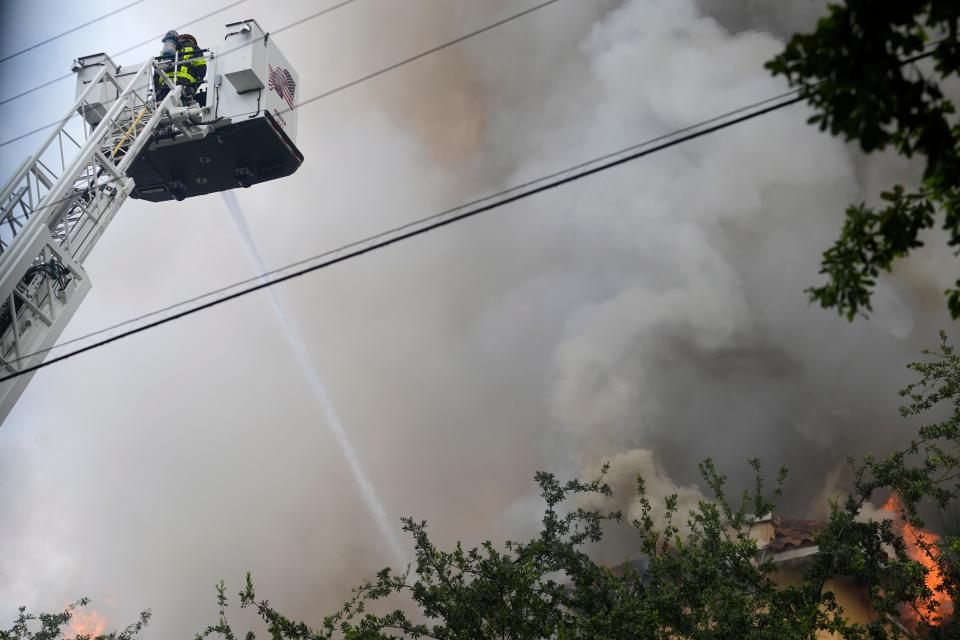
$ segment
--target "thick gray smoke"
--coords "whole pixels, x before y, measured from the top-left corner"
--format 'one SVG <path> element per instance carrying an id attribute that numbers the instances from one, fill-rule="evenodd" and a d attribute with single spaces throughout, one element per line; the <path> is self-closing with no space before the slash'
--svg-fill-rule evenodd
<path id="1" fill-rule="evenodd" d="M 756 454 L 772 465 L 788 462 L 796 478 L 786 506 L 796 508 L 844 453 L 891 446 L 899 436 L 891 410 L 904 361 L 917 353 L 918 343 L 933 340 L 936 325 L 949 326 L 944 313 L 929 313 L 931 293 L 936 305 L 956 266 L 946 251 L 932 252 L 880 285 L 875 321 L 851 326 L 803 304 L 802 288 L 817 281 L 817 248 L 825 248 L 839 225 L 839 213 L 847 201 L 872 197 L 891 182 L 911 175 L 908 168 L 894 161 L 859 158 L 837 142 L 811 133 L 799 108 L 719 135 L 716 139 L 632 168 L 633 175 L 619 177 L 622 188 L 607 189 L 582 207 L 584 224 L 608 238 L 622 272 L 613 289 L 570 315 L 565 337 L 556 349 L 555 417 L 567 428 L 582 459 L 591 461 L 636 447 L 653 450 L 660 463 L 679 478 L 689 482 L 696 460 L 712 455 L 729 468 Z M 596 76 L 605 82 L 607 103 L 599 106 L 638 123 L 669 130 L 755 97 L 775 94 L 779 88 L 754 62 L 768 58 L 781 46 L 773 36 L 749 30 L 732 34 L 692 2 L 629 2 L 595 27 L 584 47 Z M 794 15 L 780 15 L 769 5 L 750 20 L 777 22 Z M 728 21 L 739 21 L 729 6 L 719 13 Z M 636 83 L 621 82 L 632 71 L 644 80 Z M 633 253 L 636 269 L 626 266 Z"/>
<path id="2" fill-rule="evenodd" d="M 892 158 L 866 158 L 806 125 L 807 110 L 794 107 L 286 285 L 282 294 L 387 514 L 426 518 L 441 545 L 531 534 L 540 514 L 531 479 L 538 468 L 568 476 L 593 474 L 606 459 L 628 513 L 634 474 L 643 472 L 655 498 L 677 490 L 687 505 L 700 498 L 696 462 L 709 455 L 738 483 L 747 478 L 746 457 L 793 470 L 783 511 L 814 518 L 845 454 L 889 449 L 907 433 L 894 410 L 907 363 L 950 325 L 941 292 L 956 275 L 956 260 L 935 243 L 882 282 L 874 319 L 852 324 L 808 305 L 802 289 L 816 283 L 819 255 L 836 235 L 847 202 L 871 199 L 891 182 L 915 180 L 917 167 Z M 317 623 L 361 580 L 391 559 L 334 440 L 317 426 L 321 416 L 262 294 L 41 371 L 0 433 L 0 617 L 20 602 L 49 609 L 85 593 L 117 624 L 150 605 L 157 616 L 150 638 L 190 634 L 214 618 L 212 584 L 222 576 L 236 588 L 245 569 L 252 569 L 262 594 L 285 611 Z M 784 91 L 762 66 L 792 30 L 809 27 L 823 5 L 761 1 L 630 0 L 588 3 L 567 0 L 460 46 L 301 111 L 298 144 L 308 160 L 294 177 L 237 193 L 268 269 Z M 250 275 L 244 249 L 216 196 L 163 206 L 129 203 L 87 263 L 95 285 L 65 339 Z M 276 39 L 301 75 L 301 96 L 312 95 L 519 10 L 517 3 L 366 0 Z M 243 10 L 271 29 L 315 10 L 313 3 L 250 2 Z M 632 552 L 625 533 L 598 556 L 613 562 Z M 215 23 L 193 30 L 199 37 L 220 32 Z M 164 16 L 143 13 L 154 27 Z"/>

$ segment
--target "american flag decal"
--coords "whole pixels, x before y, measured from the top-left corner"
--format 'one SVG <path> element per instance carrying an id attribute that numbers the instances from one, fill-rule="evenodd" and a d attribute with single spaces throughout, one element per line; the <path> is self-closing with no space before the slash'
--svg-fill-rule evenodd
<path id="1" fill-rule="evenodd" d="M 288 70 L 268 65 L 269 72 L 268 89 L 275 91 L 282 97 L 290 108 L 294 109 L 294 99 L 296 87 L 296 83 Z"/>

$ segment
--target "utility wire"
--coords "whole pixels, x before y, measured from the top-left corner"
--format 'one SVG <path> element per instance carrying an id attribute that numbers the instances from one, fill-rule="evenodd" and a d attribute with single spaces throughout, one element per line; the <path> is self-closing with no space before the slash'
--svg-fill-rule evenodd
<path id="1" fill-rule="evenodd" d="M 268 280 L 261 276 L 261 282 L 177 313 L 128 330 L 0 378 L 0 384 L 130 336 L 155 328 L 261 290 L 359 257 L 429 232 L 479 215 L 579 180 L 678 145 L 716 132 L 800 102 L 805 96 L 797 95 L 792 97 L 722 122 L 684 134 L 651 147 L 635 151 L 619 158 L 611 159 L 591 168 L 585 168 L 567 176 L 559 178 L 481 206 L 471 208 L 451 216 L 433 220 L 428 224 L 399 233 L 395 232 L 410 226 L 406 225 L 371 237 L 381 239 L 344 254 Z M 365 240 L 351 243 L 326 254 L 343 252 L 345 247 L 355 247 L 369 242 Z M 463 210 L 463 204 L 453 210 Z"/>
<path id="2" fill-rule="evenodd" d="M 342 7 L 353 3 L 358 0 L 345 0 L 337 4 L 288 24 L 270 33 L 270 35 L 275 35 L 336 10 Z M 2 147 L 55 126 L 61 126 L 76 114 L 71 114 L 65 119 L 47 124 L 7 140 L 0 142 L 0 147 Z M 155 39 L 151 39 L 138 44 L 112 55 L 116 56 L 121 55 L 153 41 Z M 222 56 L 239 49 L 246 45 L 240 45 L 218 53 Z M 50 84 L 68 77 L 74 74 L 67 74 L 46 84 Z M 248 0 L 238 0 L 229 7 L 234 6 Z M 1 105 L 20 96 L 15 96 L 0 103 Z M 47 85 L 42 85 L 20 95 L 28 93 Z M 194 21 L 195 22 L 214 14 L 208 14 Z M 181 25 L 178 29 L 189 25 Z"/>
<path id="3" fill-rule="evenodd" d="M 481 28 L 412 56 L 374 72 L 303 101 L 281 112 L 286 113 L 294 109 L 325 98 L 345 90 L 437 52 L 463 42 L 476 36 L 518 19 L 560 1 L 561 0 L 548 0 Z"/>
<path id="4" fill-rule="evenodd" d="M 512 15 L 386 67 L 297 104 L 280 113 L 287 113 L 303 106 L 333 95 L 354 86 L 476 36 L 553 4 L 560 0 L 550 0 Z M 17 362 L 106 332 L 208 297 L 256 280 L 263 276 L 257 276 L 170 306 L 120 323 L 39 351 L 10 360 L 9 362 Z M 346 0 L 345 1 L 280 28 L 273 33 L 280 32 L 356 1 Z M 43 210 L 74 199 L 74 194 L 37 207 L 28 215 L 12 216 L 12 218 L 26 220 Z M 493 198 L 523 187 L 528 183 L 465 204 L 429 218 L 440 216 Z M 777 96 L 736 110 L 688 128 L 696 127 L 772 101 L 783 96 Z M 330 254 L 370 240 L 368 237 L 363 241 L 357 242 L 319 256 L 314 256 L 287 266 L 277 271 L 283 271 Z M 663 139 L 660 137 L 614 153 L 618 153 Z M 111 178 L 99 184 L 100 188 L 118 180 Z M 172 155 L 169 159 L 174 159 L 187 152 L 183 151 Z M 420 220 L 404 225 L 404 229 L 425 220 Z M 667 135 L 674 135 L 688 129 L 683 129 Z M 579 168 L 580 165 L 563 170 L 567 171 Z M 539 178 L 538 181 L 548 179 L 553 175 Z M 269 272 L 262 275 L 270 275 L 277 272 Z M 590 162 L 602 160 L 605 156 Z M 380 237 L 386 234 L 379 234 L 374 237 Z M 67 119 L 74 117 L 72 113 Z M 785 95 L 796 93 L 792 91 Z M 226 137 L 229 133 L 221 134 Z"/>
<path id="5" fill-rule="evenodd" d="M 392 64 L 378 70 L 302 101 L 279 112 L 282 116 L 304 106 L 332 96 L 345 90 L 377 77 L 472 38 L 554 4 L 561 0 L 548 0 L 539 4 L 453 39 Z M 168 162 L 191 152 L 188 148 L 165 157 Z M 237 129 L 220 134 L 222 138 L 237 134 Z M 238 114 L 232 117 L 260 113 L 257 111 Z M 356 0 L 349 0 L 331 8 L 331 10 Z M 301 20 L 302 22 L 327 12 L 328 10 Z M 281 31 L 295 25 L 289 25 L 277 31 Z M 232 49 L 220 54 L 228 53 Z M 0 147 L 7 143 L 0 143 Z"/>
<path id="6" fill-rule="evenodd" d="M 805 87 L 792 90 L 714 117 L 698 123 L 592 159 L 440 212 L 290 264 L 254 277 L 231 284 L 101 329 L 42 350 L 10 360 L 16 362 L 55 350 L 161 314 L 236 288 L 314 261 L 370 242 L 470 207 L 562 175 L 688 132 L 694 132 L 683 138 L 668 142 L 652 150 L 641 152 L 577 176 L 529 192 L 459 217 L 468 217 L 579 178 L 660 150 L 801 101 L 805 97 L 800 93 L 813 87 Z M 243 291 L 136 329 L 64 355 L 11 376 L 0 378 L 2 382 L 88 350 L 191 313 L 264 287 L 328 265 L 322 264 L 259 286 L 247 291 Z M 368 75 L 364 79 L 369 79 L 464 40 L 472 34 L 466 35 Z M 287 112 L 356 85 L 358 80 L 306 100 L 283 112 Z M 778 103 L 761 111 L 751 113 L 732 121 L 723 123 L 699 132 L 694 130 L 771 103 Z M 936 41 L 928 45 L 929 50 L 904 60 L 904 65 L 933 55 L 932 47 L 940 43 Z M 553 0 L 498 22 L 496 26 L 558 1 Z M 418 235 L 438 226 L 448 225 L 452 219 L 407 235 Z M 491 25 L 472 33 L 477 35 L 495 26 Z M 381 247 L 375 246 L 357 253 L 364 253 Z M 396 238 L 381 245 L 385 246 L 397 242 Z M 328 12 L 341 6 L 337 5 L 316 15 Z M 778 101 L 794 96 L 786 102 Z M 344 5 L 355 0 L 347 0 Z M 56 202 L 44 206 L 53 206 Z"/>
<path id="7" fill-rule="evenodd" d="M 280 112 L 284 114 L 307 104 L 321 100 L 406 65 L 482 34 L 556 3 L 561 0 L 548 0 L 539 4 L 441 44 L 392 64 L 373 72 L 312 97 Z M 272 33 L 279 33 L 290 28 L 351 3 L 357 0 L 347 0 L 330 8 L 312 15 L 280 28 Z M 61 123 L 63 121 L 52 123 L 0 143 L 1 147 Z M 220 53 L 221 56 L 233 49 Z"/>
<path id="8" fill-rule="evenodd" d="M 235 288 L 274 274 L 353 247 L 398 230 L 395 229 L 385 232 L 297 262 L 253 278 L 235 283 L 227 286 L 149 313 L 96 331 L 42 350 L 10 360 L 8 362 L 18 362 L 116 329 Z M 486 32 L 555 3 L 560 0 L 550 0 L 540 4 L 415 55 L 304 101 L 281 112 L 286 113 L 332 95 L 449 47 Z M 484 197 L 427 218 L 412 222 L 399 228 L 401 230 L 423 222 L 505 194 L 533 183 L 525 183 L 504 191 Z M 278 33 L 356 1 L 346 0 L 335 5 L 285 26 L 273 32 Z M 28 215 L 11 216 L 12 218 L 26 220 L 43 210 L 74 199 L 75 195 L 71 195 L 39 206 Z M 772 101 L 775 97 L 742 108 L 707 121 L 708 123 Z M 111 178 L 99 184 L 100 188 L 118 180 Z M 645 145 L 663 138 L 659 137 L 640 144 Z M 620 153 L 641 145 L 635 145 L 614 153 Z M 549 179 L 552 175 L 539 178 L 534 182 Z M 580 167 L 578 165 L 562 171 L 567 171 Z M 591 162 L 600 160 L 609 156 L 604 156 Z M 700 123 L 692 127 L 700 126 L 706 123 Z M 170 157 L 175 158 L 185 152 Z M 1 144 L 6 144 L 15 140 L 11 140 Z M 71 114 L 68 119 L 75 115 Z"/>
<path id="9" fill-rule="evenodd" d="M 353 3 L 358 0 L 345 0 L 337 4 L 288 24 L 270 33 L 270 35 L 275 35 Z M 66 120 L 60 120 L 42 126 L 7 140 L 0 142 L 0 147 L 2 147 L 50 128 L 64 124 Z M 0 105 L 4 104 L 21 96 L 58 81 L 69 77 L 74 74 L 68 74 L 4 101 L 0 101 Z M 118 56 L 155 41 L 150 39 L 111 55 Z M 217 55 L 223 56 L 246 45 L 241 45 L 221 52 Z M 220 10 L 221 11 L 247 0 L 237 0 L 239 1 Z M 208 14 L 195 20 L 196 22 L 212 15 Z M 179 29 L 189 25 L 180 25 Z M 73 117 L 72 113 L 67 119 Z"/>
<path id="10" fill-rule="evenodd" d="M 51 128 L 58 125 L 62 125 L 65 121 L 59 121 L 57 122 L 49 123 L 10 139 L 0 142 L 0 147 L 8 145 L 35 134 Z"/>
<path id="11" fill-rule="evenodd" d="M 86 22 L 63 32 L 32 45 L 0 58 L 0 63 L 8 61 L 22 54 L 40 47 L 72 33 L 117 14 L 125 10 L 145 2 L 147 0 L 135 0 L 135 1 Z"/>
<path id="12" fill-rule="evenodd" d="M 344 1 L 304 17 L 294 22 L 279 28 L 269 33 L 272 36 L 324 15 L 357 1 L 358 0 L 344 0 Z"/>
<path id="13" fill-rule="evenodd" d="M 275 35 L 353 3 L 358 0 L 345 0 L 337 4 L 290 23 L 270 33 L 270 35 Z M 62 120 L 47 124 L 0 143 L 0 147 L 2 147 L 55 126 L 62 125 L 66 120 Z M 1 105 L 44 87 L 72 76 L 74 74 L 67 74 L 0 102 Z M 248 0 L 240 0 L 219 10 L 196 19 L 190 23 L 176 27 L 177 30 L 218 13 Z M 122 55 L 160 38 L 163 34 L 130 47 L 111 55 L 116 56 Z M 218 53 L 223 56 L 246 45 L 241 45 Z"/>
<path id="14" fill-rule="evenodd" d="M 754 103 L 672 132 L 601 156 L 458 206 L 381 233 L 293 263 L 258 276 L 229 285 L 110 326 L 42 350 L 20 357 L 10 362 L 16 362 L 79 342 L 207 298 L 302 265 L 435 219 L 516 191 L 558 176 L 679 135 L 791 96 L 797 96 L 790 104 L 801 99 L 800 92 L 816 86 L 804 88 L 797 88 L 779 95 Z M 359 83 L 351 82 L 341 87 L 313 97 L 294 106 L 295 109 Z M 905 60 L 904 65 L 933 55 L 933 48 L 941 41 L 936 41 L 927 46 L 928 50 Z M 401 64 L 396 64 L 377 72 L 368 74 L 367 78 L 376 77 L 387 70 L 397 68 Z M 404 61 L 409 63 L 425 54 L 419 54 Z M 438 51 L 446 46 L 441 45 L 428 51 Z M 474 33 L 481 33 L 489 29 L 484 28 Z M 465 36 L 456 40 L 463 41 Z"/>
<path id="15" fill-rule="evenodd" d="M 286 113 L 335 94 L 393 70 L 486 32 L 555 3 L 560 0 L 549 0 L 542 3 L 432 48 L 381 69 L 301 102 L 281 112 Z M 357 1 L 358 0 L 345 0 L 340 3 L 305 17 L 271 32 L 276 34 Z M 13 216 L 13 218 L 25 220 L 43 210 L 73 199 L 73 195 L 41 205 L 28 215 Z M 0 147 L 58 124 L 62 125 L 77 115 L 71 113 L 67 118 L 59 123 L 53 123 L 4 142 L 0 143 Z M 168 160 L 172 160 L 185 154 L 187 149 L 169 156 Z M 116 181 L 115 177 L 100 184 L 101 187 Z M 32 354 L 18 358 L 14 362 L 36 355 Z M 236 47 L 219 54 L 223 55 L 240 47 Z M 64 343 L 51 348 L 57 348 L 69 343 Z M 228 132 L 221 135 L 225 137 L 232 134 Z"/>
<path id="16" fill-rule="evenodd" d="M 75 74 L 68 73 L 33 87 L 20 93 L 4 99 L 0 101 L 0 106 L 4 105 L 46 87 L 71 77 Z M 188 22 L 173 28 L 176 30 L 182 29 L 220 13 L 247 1 L 248 0 L 235 0 L 235 1 L 221 7 L 221 8 L 198 17 Z M 162 37 L 163 33 L 127 48 L 121 51 L 110 54 L 113 56 L 118 56 L 155 41 Z M 24 135 L 3 143 L 0 146 L 19 139 L 55 125 L 56 123 L 52 123 Z"/>
<path id="17" fill-rule="evenodd" d="M 260 280 L 266 277 L 274 276 L 315 261 L 449 215 L 470 207 L 507 195 L 574 171 L 674 137 L 783 99 L 797 95 L 797 89 L 754 103 L 700 122 L 591 159 L 537 178 L 526 181 L 505 189 L 387 230 L 263 273 L 225 286 L 95 331 L 9 361 L 13 363 L 56 350 L 165 313 Z"/>

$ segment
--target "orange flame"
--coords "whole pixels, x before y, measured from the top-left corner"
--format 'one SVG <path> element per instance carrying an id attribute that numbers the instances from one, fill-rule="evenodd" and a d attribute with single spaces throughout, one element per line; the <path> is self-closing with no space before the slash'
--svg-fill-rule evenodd
<path id="1" fill-rule="evenodd" d="M 923 530 L 919 531 L 905 520 L 902 504 L 896 494 L 892 494 L 880 509 L 895 513 L 894 526 L 905 542 L 908 556 L 922 565 L 926 570 L 925 585 L 933 594 L 933 601 L 919 607 L 919 614 L 930 621 L 935 616 L 946 618 L 952 616 L 953 604 L 948 594 L 939 590 L 945 582 L 937 560 L 938 554 L 935 544 L 941 539 L 937 534 Z M 907 611 L 905 617 L 915 624 L 919 622 L 917 613 L 911 609 Z"/>
<path id="2" fill-rule="evenodd" d="M 94 638 L 104 633 L 107 625 L 105 618 L 95 610 L 75 610 L 71 618 L 69 625 L 71 637 L 82 636 L 86 636 Z"/>

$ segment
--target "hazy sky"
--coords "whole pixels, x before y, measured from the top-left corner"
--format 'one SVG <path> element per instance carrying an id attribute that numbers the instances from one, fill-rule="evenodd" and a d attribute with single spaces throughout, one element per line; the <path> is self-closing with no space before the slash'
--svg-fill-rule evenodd
<path id="1" fill-rule="evenodd" d="M 573 476 L 612 458 L 620 487 L 638 470 L 654 478 L 653 491 L 696 499 L 696 462 L 709 454 L 734 475 L 753 454 L 795 470 L 785 507 L 792 515 L 816 517 L 836 467 L 850 451 L 883 450 L 903 438 L 894 392 L 907 380 L 903 365 L 951 325 L 941 292 L 956 276 L 957 260 L 935 244 L 882 283 L 875 319 L 851 324 L 807 304 L 803 289 L 817 282 L 818 256 L 836 234 L 846 202 L 869 199 L 892 182 L 915 180 L 918 167 L 890 158 L 868 159 L 805 124 L 806 109 L 797 107 L 285 285 L 279 291 L 388 515 L 426 518 L 442 544 L 531 534 L 539 516 L 531 479 L 538 468 Z M 246 570 L 253 570 L 259 591 L 284 611 L 316 623 L 349 595 L 349 588 L 391 560 L 264 294 L 256 294 L 39 371 L 0 431 L 0 620 L 11 619 L 18 604 L 48 610 L 87 594 L 112 624 L 123 625 L 144 607 L 156 614 L 146 638 L 191 634 L 215 619 L 213 583 L 224 577 L 235 593 Z M 761 68 L 792 30 L 810 25 L 823 3 L 746 0 L 564 0 L 538 13 L 300 111 L 297 143 L 307 160 L 296 175 L 236 193 L 269 269 L 634 142 L 682 127 L 785 90 Z M 63 338 L 73 337 L 253 275 L 251 265 L 219 195 L 172 203 L 128 201 L 86 264 L 94 286 Z M 275 37 L 300 77 L 299 97 L 309 97 L 536 3 L 529 0 L 363 0 Z M 227 4 L 226 0 L 147 2 L 0 66 L 0 99 L 65 72 L 74 56 L 124 48 Z M 0 57 L 121 5 L 121 1 L 2 3 Z M 222 39 L 224 23 L 251 17 L 271 31 L 327 5 L 318 2 L 251 0 L 188 29 L 207 47 Z M 0 141 L 60 117 L 72 101 L 74 83 L 65 81 L 0 108 Z M 36 137 L 0 149 L 0 167 L 6 176 L 41 140 Z M 160 47 L 158 41 L 121 58 L 134 64 Z M 604 558 L 631 553 L 621 535 Z"/>

